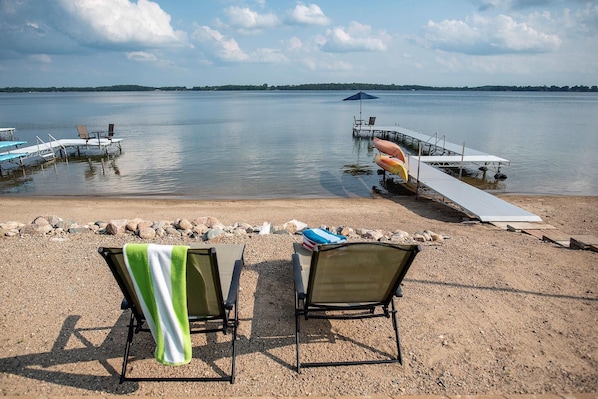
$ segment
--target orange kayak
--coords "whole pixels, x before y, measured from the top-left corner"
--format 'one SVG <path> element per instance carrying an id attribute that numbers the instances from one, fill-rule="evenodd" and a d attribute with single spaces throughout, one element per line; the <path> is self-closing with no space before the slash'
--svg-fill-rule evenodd
<path id="1" fill-rule="evenodd" d="M 385 155 L 376 154 L 374 158 L 374 162 L 380 167 L 385 170 L 389 172 L 397 175 L 401 177 L 405 182 L 409 181 L 408 172 L 403 163 L 399 159 L 390 157 Z"/>
<path id="2" fill-rule="evenodd" d="M 397 158 L 403 162 L 406 162 L 406 157 L 401 149 L 396 143 L 374 137 L 373 142 L 374 146 L 381 152 L 391 156 Z"/>

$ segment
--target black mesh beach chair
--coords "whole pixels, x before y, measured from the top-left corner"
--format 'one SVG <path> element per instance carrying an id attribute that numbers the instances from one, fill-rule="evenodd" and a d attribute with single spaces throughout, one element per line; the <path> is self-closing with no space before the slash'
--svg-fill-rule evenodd
<path id="1" fill-rule="evenodd" d="M 231 333 L 231 358 L 230 375 L 216 366 L 218 376 L 208 377 L 202 370 L 203 377 L 126 377 L 130 350 L 134 335 L 141 331 L 150 331 L 143 326 L 146 320 L 127 269 L 122 248 L 99 248 L 99 252 L 106 261 L 124 296 L 121 306 L 123 310 L 127 309 L 131 312 L 120 380 L 121 383 L 125 381 L 227 381 L 232 384 L 235 380 L 235 361 L 236 353 L 235 344 L 237 336 L 238 318 L 238 295 L 240 275 L 243 264 L 244 245 L 218 244 L 208 246 L 202 245 L 190 247 L 187 253 L 186 280 L 188 317 L 191 333 L 212 333 L 221 332 L 225 334 Z"/>
<path id="2" fill-rule="evenodd" d="M 398 362 L 402 364 L 402 358 L 394 298 L 402 296 L 401 283 L 420 249 L 419 245 L 399 245 L 375 242 L 329 244 L 316 246 L 313 252 L 304 248 L 298 243 L 293 244 L 295 252 L 292 256 L 295 287 L 296 350 L 297 373 L 301 371 L 301 366 L 306 367 L 370 364 Z M 377 317 L 385 317 L 392 320 L 397 350 L 396 358 L 388 353 L 376 359 L 301 363 L 300 354 L 300 320 L 303 317 L 307 319 L 365 319 Z"/>
<path id="3" fill-rule="evenodd" d="M 110 123 L 108 128 L 108 132 L 104 135 L 101 136 L 101 137 L 109 139 L 110 141 L 113 139 L 114 135 L 114 126 L 116 126 L 112 123 Z"/>

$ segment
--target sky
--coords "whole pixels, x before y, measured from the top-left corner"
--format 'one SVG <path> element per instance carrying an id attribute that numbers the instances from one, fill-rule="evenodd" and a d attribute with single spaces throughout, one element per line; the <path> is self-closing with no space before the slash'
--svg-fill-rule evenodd
<path id="1" fill-rule="evenodd" d="M 318 0 L 313 2 L 284 0 L 0 0 L 0 87 L 80 87 L 130 84 L 157 87 L 173 86 L 252 85 L 293 85 L 307 83 L 367 83 L 461 87 L 489 85 L 544 86 L 598 85 L 598 0 Z"/>

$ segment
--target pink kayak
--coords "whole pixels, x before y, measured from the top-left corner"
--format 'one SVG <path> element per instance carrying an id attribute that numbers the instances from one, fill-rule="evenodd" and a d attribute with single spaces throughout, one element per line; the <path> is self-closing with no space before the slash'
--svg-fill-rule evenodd
<path id="1" fill-rule="evenodd" d="M 373 142 L 375 147 L 381 152 L 396 158 L 402 161 L 403 163 L 406 162 L 406 157 L 401 149 L 396 143 L 374 137 Z"/>

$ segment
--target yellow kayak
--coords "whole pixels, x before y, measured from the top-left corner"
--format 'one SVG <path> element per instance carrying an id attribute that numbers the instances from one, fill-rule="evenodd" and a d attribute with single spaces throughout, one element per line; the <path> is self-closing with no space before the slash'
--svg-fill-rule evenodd
<path id="1" fill-rule="evenodd" d="M 399 176 L 405 181 L 409 181 L 408 172 L 403 163 L 399 159 L 390 157 L 385 155 L 376 154 L 374 158 L 374 162 L 380 167 L 385 170 L 391 173 Z"/>

